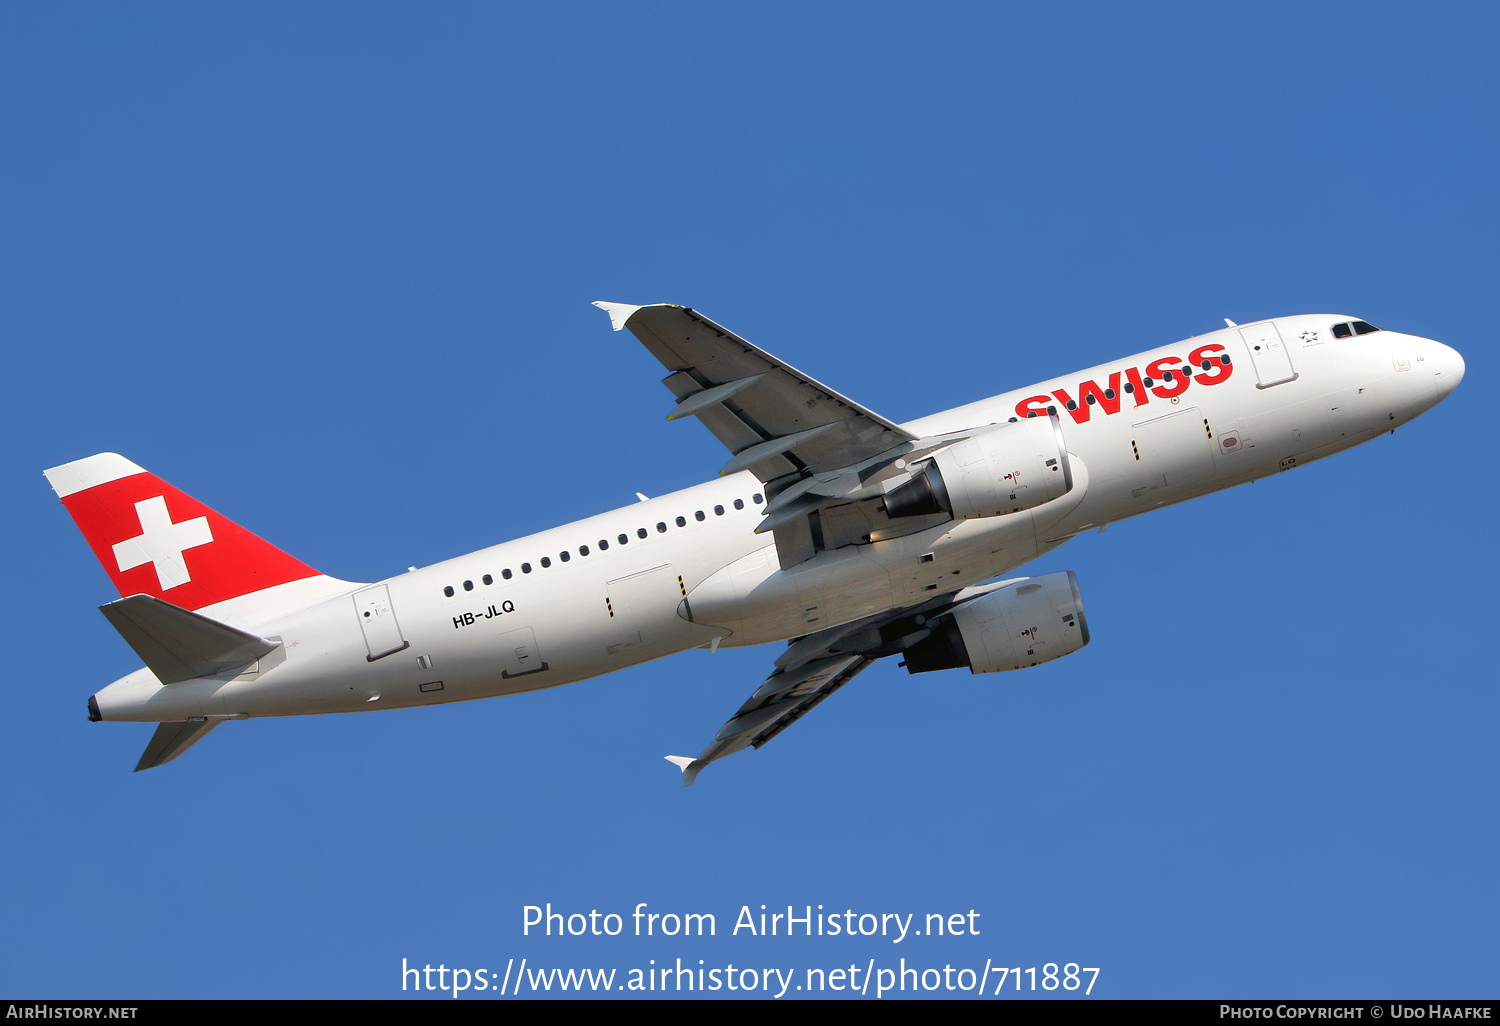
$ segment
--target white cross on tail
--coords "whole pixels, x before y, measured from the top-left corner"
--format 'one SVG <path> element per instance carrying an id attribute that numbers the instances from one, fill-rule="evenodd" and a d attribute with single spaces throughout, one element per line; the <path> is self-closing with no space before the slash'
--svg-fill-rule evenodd
<path id="1" fill-rule="evenodd" d="M 154 564 L 161 590 L 165 591 L 191 581 L 183 556 L 185 550 L 212 542 L 213 537 L 206 517 L 199 517 L 179 523 L 172 523 L 163 495 L 134 503 L 143 534 L 112 546 L 121 572 L 150 562 Z"/>

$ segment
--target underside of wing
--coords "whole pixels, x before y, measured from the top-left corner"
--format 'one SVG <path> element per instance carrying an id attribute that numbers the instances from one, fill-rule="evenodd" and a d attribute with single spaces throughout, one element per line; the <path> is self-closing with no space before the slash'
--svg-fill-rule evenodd
<path id="1" fill-rule="evenodd" d="M 843 396 L 689 308 L 672 305 L 630 307 L 620 304 L 596 303 L 610 313 L 616 328 L 626 327 L 670 373 L 663 381 L 679 401 L 667 417 L 676 420 L 695 415 L 733 453 L 721 471 L 721 475 L 749 469 L 764 482 L 801 471 L 818 472 L 836 470 L 883 452 L 913 437 L 894 423 Z"/>
<path id="2" fill-rule="evenodd" d="M 886 493 L 910 480 L 909 465 L 965 435 L 920 438 L 753 345 L 691 309 L 673 305 L 633 306 L 600 302 L 616 329 L 627 328 L 670 373 L 662 380 L 677 399 L 668 419 L 698 418 L 732 453 L 720 474 L 748 470 L 764 483 L 768 502 L 758 532 L 774 532 L 779 561 L 784 569 L 813 557 L 817 552 L 917 532 L 951 519 L 945 512 L 894 519 L 886 514 Z"/>

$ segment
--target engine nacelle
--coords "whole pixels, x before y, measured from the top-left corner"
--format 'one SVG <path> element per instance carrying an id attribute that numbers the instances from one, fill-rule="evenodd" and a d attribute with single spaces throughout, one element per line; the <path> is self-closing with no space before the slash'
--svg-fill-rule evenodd
<path id="1" fill-rule="evenodd" d="M 886 494 L 886 510 L 889 516 L 902 517 L 947 512 L 957 519 L 991 517 L 1031 509 L 1068 492 L 1074 484 L 1059 420 L 1054 414 L 997 425 L 939 451 L 907 481 Z"/>
<path id="2" fill-rule="evenodd" d="M 928 637 L 905 650 L 905 666 L 911 674 L 966 666 L 975 674 L 1020 669 L 1056 659 L 1083 648 L 1090 639 L 1076 577 L 1070 570 L 1037 577 L 1019 579 L 958 607 L 936 627 Z"/>

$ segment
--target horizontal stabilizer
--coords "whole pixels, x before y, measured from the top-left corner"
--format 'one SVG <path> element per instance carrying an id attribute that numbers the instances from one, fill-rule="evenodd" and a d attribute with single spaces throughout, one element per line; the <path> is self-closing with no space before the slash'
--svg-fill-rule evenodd
<path id="1" fill-rule="evenodd" d="M 170 721 L 160 723 L 135 768 L 137 772 L 170 762 L 204 737 L 224 719 L 220 718 L 204 719 L 200 718 L 184 721 Z"/>
<path id="2" fill-rule="evenodd" d="M 239 670 L 276 649 L 276 643 L 147 595 L 138 594 L 100 606 L 100 610 L 162 684 L 169 684 Z"/>

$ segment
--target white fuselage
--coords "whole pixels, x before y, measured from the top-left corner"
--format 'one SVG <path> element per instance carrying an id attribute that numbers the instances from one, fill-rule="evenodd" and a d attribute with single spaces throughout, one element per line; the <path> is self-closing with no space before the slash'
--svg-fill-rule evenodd
<path id="1" fill-rule="evenodd" d="M 784 640 L 972 585 L 1019 567 L 1080 532 L 1322 458 L 1400 426 L 1439 402 L 1461 379 L 1464 363 L 1455 351 L 1432 340 L 1386 331 L 1335 340 L 1329 328 L 1348 317 L 1314 315 L 1274 320 L 1284 351 L 1255 350 L 1256 325 L 1233 327 L 903 424 L 916 436 L 938 436 L 1056 407 L 1073 470 L 1074 487 L 1058 498 L 1021 513 L 946 523 L 905 537 L 845 545 L 782 572 L 770 533 L 755 534 L 765 504 L 762 484 L 748 473 L 736 474 L 328 597 L 266 620 L 251 602 L 200 611 L 283 644 L 276 654 L 234 678 L 193 680 L 163 687 L 148 670 L 137 670 L 95 696 L 105 720 L 167 721 L 203 716 L 275 716 L 416 706 L 496 696 L 558 686 L 705 644 L 752 645 Z M 1192 356 L 1191 377 L 1179 369 Z"/>

